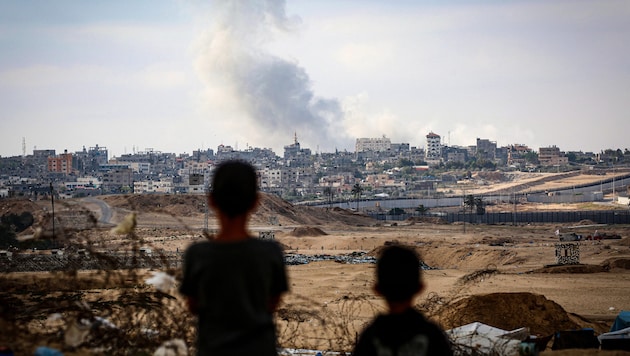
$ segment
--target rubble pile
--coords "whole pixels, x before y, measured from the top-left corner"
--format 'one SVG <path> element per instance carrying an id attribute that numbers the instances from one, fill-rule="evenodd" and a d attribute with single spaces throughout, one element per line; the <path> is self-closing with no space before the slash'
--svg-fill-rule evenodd
<path id="1" fill-rule="evenodd" d="M 339 263 L 349 264 L 376 263 L 377 259 L 376 257 L 365 252 L 354 252 L 344 255 L 330 255 L 324 254 L 308 255 L 291 253 L 285 255 L 285 265 L 298 265 L 307 264 L 311 262 L 328 261 L 333 261 Z M 421 261 L 419 267 L 424 270 L 435 269 L 429 266 L 422 261 Z"/>

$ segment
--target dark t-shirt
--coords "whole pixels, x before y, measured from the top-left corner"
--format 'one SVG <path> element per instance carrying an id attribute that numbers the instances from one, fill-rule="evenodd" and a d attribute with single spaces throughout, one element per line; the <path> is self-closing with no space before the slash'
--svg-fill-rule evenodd
<path id="1" fill-rule="evenodd" d="M 184 278 L 179 292 L 196 300 L 198 308 L 198 335 L 197 346 L 199 355 L 277 355 L 275 329 L 269 306 L 273 298 L 288 290 L 286 274 L 282 251 L 277 243 L 253 238 L 235 242 L 225 242 L 207 241 L 192 245 L 187 250 L 184 257 Z"/>
<path id="2" fill-rule="evenodd" d="M 400 314 L 379 315 L 362 333 L 352 354 L 354 356 L 449 356 L 453 355 L 450 343 L 447 337 L 439 327 L 426 319 L 422 314 L 412 308 Z"/>

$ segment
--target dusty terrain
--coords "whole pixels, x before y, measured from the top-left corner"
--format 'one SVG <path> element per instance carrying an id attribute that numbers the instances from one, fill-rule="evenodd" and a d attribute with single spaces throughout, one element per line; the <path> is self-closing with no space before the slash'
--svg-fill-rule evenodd
<path id="1" fill-rule="evenodd" d="M 624 226 L 584 226 L 582 233 L 602 232 L 619 235 L 622 239 L 581 242 L 579 266 L 551 267 L 555 262 L 556 225 L 489 226 L 471 225 L 444 224 L 432 219 L 402 222 L 395 226 L 385 225 L 350 211 L 297 207 L 273 197 L 265 197 L 249 228 L 255 236 L 261 231 L 273 231 L 287 254 L 376 256 L 384 244 L 399 243 L 413 246 L 432 269 L 423 272 L 427 288 L 416 300 L 417 306 L 446 329 L 477 321 L 508 330 L 527 326 L 533 335 L 550 336 L 554 331 L 590 327 L 598 333 L 607 332 L 618 311 L 630 309 L 630 228 Z M 173 288 L 163 293 L 144 283 L 153 270 L 138 269 L 131 271 L 84 271 L 64 273 L 13 272 L 1 274 L 0 327 L 13 332 L 0 335 L 0 346 L 7 345 L 28 355 L 38 344 L 63 348 L 67 355 L 100 354 L 106 349 L 148 349 L 170 338 L 183 338 L 190 347 L 194 338 L 192 318 L 187 315 L 180 297 Z M 341 263 L 328 260 L 288 266 L 291 291 L 286 296 L 278 314 L 279 339 L 282 347 L 345 351 L 350 349 L 356 335 L 375 314 L 383 311 L 383 302 L 373 293 L 374 263 Z M 137 227 L 128 235 L 111 235 L 110 226 L 101 222 L 92 229 L 64 234 L 67 243 L 85 246 L 95 254 L 126 250 L 136 254 L 140 246 L 151 246 L 156 257 L 161 253 L 181 253 L 188 245 L 204 238 L 205 208 L 203 197 L 114 196 L 103 198 L 113 210 L 112 223 L 118 223 L 131 211 L 137 212 Z M 77 348 L 63 347 L 63 333 L 80 316 L 105 318 L 117 325 L 116 329 L 97 328 L 99 337 L 90 336 Z M 78 201 L 59 203 L 59 209 L 84 209 L 99 217 L 102 213 L 96 206 Z M 624 353 L 589 350 L 547 351 L 543 354 L 564 355 L 611 355 Z M 211 212 L 208 218 L 209 235 L 217 226 Z M 148 337 L 139 329 L 159 330 L 158 334 Z M 177 277 L 182 273 L 177 267 L 165 271 Z M 41 205 L 28 207 L 40 214 Z"/>

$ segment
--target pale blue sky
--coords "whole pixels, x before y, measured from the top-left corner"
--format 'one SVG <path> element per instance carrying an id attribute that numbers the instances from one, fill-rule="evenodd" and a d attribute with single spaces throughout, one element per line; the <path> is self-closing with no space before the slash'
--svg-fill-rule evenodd
<path id="1" fill-rule="evenodd" d="M 302 145 L 316 151 L 353 150 L 356 137 L 387 137 L 422 148 L 429 130 L 441 135 L 445 144 L 473 146 L 477 137 L 495 140 L 499 146 L 522 142 L 535 149 L 555 144 L 563 150 L 599 151 L 606 148 L 630 148 L 630 2 L 626 0 L 542 1 L 274 1 L 22 1 L 0 1 L 0 156 L 21 155 L 23 137 L 29 154 L 33 148 L 77 151 L 84 146 L 107 146 L 113 156 L 147 148 L 179 153 L 225 144 L 244 149 L 248 146 L 273 148 L 279 155 L 296 133 Z"/>

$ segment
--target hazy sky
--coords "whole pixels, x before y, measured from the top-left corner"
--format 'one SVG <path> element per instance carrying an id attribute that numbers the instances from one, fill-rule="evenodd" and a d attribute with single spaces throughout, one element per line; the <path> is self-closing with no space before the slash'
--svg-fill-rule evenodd
<path id="1" fill-rule="evenodd" d="M 630 0 L 509 1 L 369 1 L 363 0 L 211 1 L 141 0 L 128 1 L 0 0 L 0 156 L 21 155 L 24 137 L 27 155 L 35 148 L 75 151 L 98 144 L 109 148 L 110 156 L 150 149 L 179 153 L 226 144 L 242 150 L 248 146 L 272 148 L 279 156 L 296 132 L 303 147 L 322 152 L 354 149 L 355 138 L 388 136 L 393 141 L 424 147 L 426 134 L 432 131 L 442 136 L 445 145 L 474 145 L 477 137 L 496 141 L 499 146 L 522 142 L 535 149 L 556 144 L 562 150 L 599 151 L 606 148 L 630 148 Z"/>

